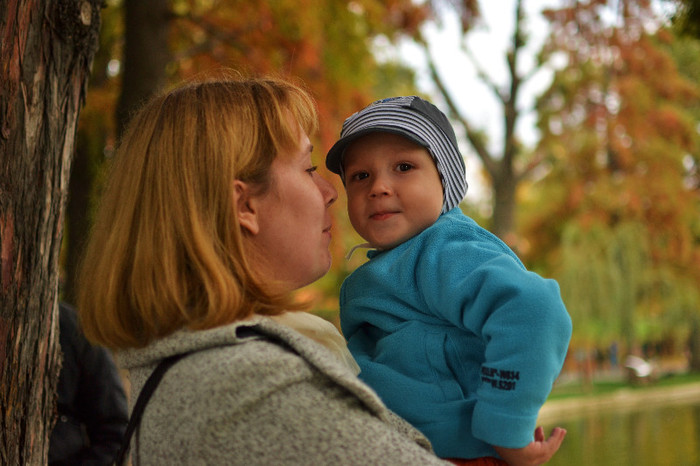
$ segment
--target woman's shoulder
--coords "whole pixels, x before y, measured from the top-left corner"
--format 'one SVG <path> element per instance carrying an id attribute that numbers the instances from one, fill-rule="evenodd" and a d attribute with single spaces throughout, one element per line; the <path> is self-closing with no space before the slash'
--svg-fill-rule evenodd
<path id="1" fill-rule="evenodd" d="M 227 405 L 226 409 L 232 411 L 243 408 L 248 404 L 264 398 L 270 393 L 310 380 L 313 374 L 311 367 L 306 361 L 288 347 L 278 341 L 263 337 L 251 337 L 230 345 L 214 347 L 188 355 L 182 362 L 179 369 L 175 365 L 170 380 L 172 390 L 185 393 L 189 391 L 191 396 L 208 405 L 207 399 L 218 400 Z M 168 387 L 164 378 L 164 389 Z M 221 408 L 211 407 L 216 410 Z"/>
<path id="2" fill-rule="evenodd" d="M 437 460 L 414 442 L 429 448 L 420 434 L 394 419 L 375 394 L 324 348 L 297 332 L 266 318 L 238 332 L 238 336 L 227 345 L 216 345 L 192 353 L 173 366 L 163 379 L 145 413 L 139 438 L 141 452 L 147 452 L 148 457 L 178 461 L 205 458 L 214 464 L 229 454 L 237 455 L 240 464 L 248 464 L 269 457 L 282 461 L 293 457 L 298 465 L 300 459 L 318 457 L 323 464 L 331 456 L 352 450 L 361 456 L 375 452 L 385 456 L 393 443 L 399 443 L 397 455 L 411 455 L 430 462 Z M 329 440 L 328 432 L 338 436 L 339 441 Z M 284 439 L 270 446 L 269 438 Z M 366 464 L 380 464 L 375 461 L 361 461 Z M 381 436 L 392 440 L 380 442 Z"/>
<path id="3" fill-rule="evenodd" d="M 121 351 L 116 355 L 119 365 L 129 370 L 132 388 L 137 394 L 159 362 L 168 357 L 180 355 L 181 359 L 169 369 L 163 378 L 154 398 L 160 393 L 175 392 L 179 395 L 214 397 L 219 390 L 243 390 L 247 385 L 269 386 L 290 383 L 309 375 L 308 364 L 285 343 L 285 336 L 271 337 L 260 332 L 257 327 L 266 319 L 257 317 L 250 320 L 201 331 L 181 331 L 156 341 L 144 348 Z"/>
<path id="4" fill-rule="evenodd" d="M 199 344 L 194 348 L 184 344 L 181 349 L 186 355 L 180 362 L 170 370 L 181 379 L 189 379 L 195 387 L 200 387 L 205 390 L 216 391 L 220 385 L 225 389 L 242 389 L 248 386 L 274 386 L 294 383 L 301 379 L 310 375 L 309 365 L 291 345 L 288 336 L 281 332 L 271 331 L 263 332 L 261 328 L 269 328 L 269 324 L 261 325 L 264 319 L 254 321 L 254 325 L 228 325 L 224 336 L 213 334 L 206 338 L 199 339 Z"/>
<path id="5" fill-rule="evenodd" d="M 196 392 L 203 396 L 215 396 L 219 390 L 246 391 L 248 387 L 257 387 L 258 391 L 273 390 L 311 378 L 314 373 L 320 373 L 342 384 L 353 384 L 352 373 L 324 347 L 299 333 L 266 317 L 257 317 L 249 320 L 211 330 L 194 332 L 183 332 L 164 339 L 142 350 L 120 355 L 121 359 L 132 372 L 132 382 L 137 390 L 144 384 L 146 378 L 163 358 L 177 354 L 185 356 L 171 368 L 161 382 L 164 392 L 172 382 L 172 390 L 183 392 Z"/>

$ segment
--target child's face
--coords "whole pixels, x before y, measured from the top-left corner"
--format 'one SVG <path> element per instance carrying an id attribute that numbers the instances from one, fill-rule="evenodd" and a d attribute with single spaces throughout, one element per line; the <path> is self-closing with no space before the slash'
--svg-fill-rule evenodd
<path id="1" fill-rule="evenodd" d="M 440 214 L 443 202 L 443 189 L 439 174 L 432 158 L 426 149 L 399 135 L 388 133 L 377 132 L 366 135 L 355 141 L 346 149 L 344 157 L 344 171 L 348 202 L 349 217 L 354 228 L 373 247 L 379 249 L 390 249 L 418 234 L 436 221 Z"/>

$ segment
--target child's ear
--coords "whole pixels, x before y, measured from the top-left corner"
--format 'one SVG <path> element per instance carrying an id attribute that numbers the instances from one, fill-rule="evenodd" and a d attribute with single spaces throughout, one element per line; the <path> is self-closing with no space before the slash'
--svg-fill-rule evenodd
<path id="1" fill-rule="evenodd" d="M 252 235 L 256 235 L 259 231 L 258 214 L 251 187 L 245 182 L 238 180 L 234 180 L 234 201 L 238 218 L 238 221 L 242 228 Z"/>

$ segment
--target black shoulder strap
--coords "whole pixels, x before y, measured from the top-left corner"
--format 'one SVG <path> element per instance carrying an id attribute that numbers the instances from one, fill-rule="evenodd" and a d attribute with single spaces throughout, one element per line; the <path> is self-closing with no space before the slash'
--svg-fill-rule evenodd
<path id="1" fill-rule="evenodd" d="M 129 421 L 121 447 L 114 460 L 113 464 L 119 466 L 123 465 L 130 445 L 130 441 L 136 427 L 139 425 L 144 409 L 152 394 L 158 385 L 165 372 L 180 359 L 189 353 L 185 353 L 168 357 L 162 360 L 147 380 L 138 397 Z"/>

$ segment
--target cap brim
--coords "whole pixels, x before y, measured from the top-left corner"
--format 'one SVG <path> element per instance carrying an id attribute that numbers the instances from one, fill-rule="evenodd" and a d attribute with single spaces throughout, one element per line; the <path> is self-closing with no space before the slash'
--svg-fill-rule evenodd
<path id="1" fill-rule="evenodd" d="M 416 135 L 405 129 L 387 126 L 376 126 L 355 132 L 340 139 L 335 143 L 329 151 L 326 158 L 326 167 L 332 172 L 341 175 L 342 169 L 343 158 L 345 151 L 350 144 L 359 138 L 370 133 L 381 132 L 393 133 L 404 137 L 426 148 L 430 148 L 428 144 Z"/>

